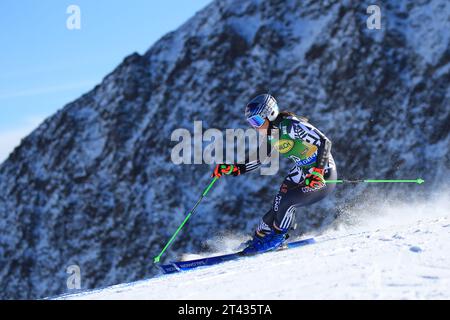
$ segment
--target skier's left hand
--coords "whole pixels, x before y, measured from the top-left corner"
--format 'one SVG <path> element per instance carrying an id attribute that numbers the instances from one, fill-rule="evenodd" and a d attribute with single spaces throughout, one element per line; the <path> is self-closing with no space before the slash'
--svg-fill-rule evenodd
<path id="1" fill-rule="evenodd" d="M 326 183 L 323 174 L 324 176 L 324 169 L 318 168 L 313 168 L 313 172 L 305 176 L 305 183 L 306 187 L 313 189 L 320 189 L 324 187 L 325 187 Z"/>
<path id="2" fill-rule="evenodd" d="M 240 172 L 239 167 L 235 165 L 225 164 L 217 164 L 211 176 L 212 177 L 220 178 L 223 174 L 227 175 L 231 175 L 236 176 L 240 174 Z"/>

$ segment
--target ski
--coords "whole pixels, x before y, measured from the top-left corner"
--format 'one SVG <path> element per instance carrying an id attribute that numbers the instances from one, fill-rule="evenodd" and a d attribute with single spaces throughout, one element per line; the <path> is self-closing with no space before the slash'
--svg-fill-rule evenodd
<path id="1" fill-rule="evenodd" d="M 229 261 L 236 260 L 243 257 L 250 257 L 255 255 L 244 255 L 241 250 L 240 252 L 198 259 L 194 260 L 184 261 L 178 261 L 163 265 L 159 265 L 160 269 L 166 274 L 170 274 L 194 269 L 200 267 L 210 266 L 219 264 L 225 262 Z M 314 238 L 307 238 L 309 239 L 304 239 L 287 243 L 277 251 L 290 249 L 307 245 L 315 243 Z"/>

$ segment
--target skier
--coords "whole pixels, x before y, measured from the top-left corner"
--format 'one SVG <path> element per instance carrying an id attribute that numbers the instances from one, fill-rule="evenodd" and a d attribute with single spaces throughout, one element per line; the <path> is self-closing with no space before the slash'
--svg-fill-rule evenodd
<path id="1" fill-rule="evenodd" d="M 245 115 L 250 125 L 263 134 L 267 135 L 268 143 L 268 157 L 273 146 L 283 156 L 291 159 L 296 163 L 285 178 L 273 202 L 271 209 L 265 214 L 257 227 L 252 239 L 245 244 L 244 254 L 252 254 L 275 250 L 283 245 L 288 237 L 287 233 L 291 227 L 295 217 L 295 212 L 298 207 L 310 205 L 321 200 L 333 191 L 335 184 L 326 184 L 326 180 L 335 180 L 337 176 L 336 167 L 331 152 L 331 141 L 321 132 L 308 122 L 307 118 L 299 117 L 292 112 L 284 111 L 280 112 L 275 98 L 268 94 L 262 94 L 252 99 L 245 108 Z M 217 164 L 211 176 L 219 178 L 223 175 L 237 176 L 255 170 L 261 166 L 265 159 L 258 158 L 252 162 L 248 160 L 243 164 Z M 277 129 L 279 130 L 279 138 L 277 142 L 270 133 Z"/>

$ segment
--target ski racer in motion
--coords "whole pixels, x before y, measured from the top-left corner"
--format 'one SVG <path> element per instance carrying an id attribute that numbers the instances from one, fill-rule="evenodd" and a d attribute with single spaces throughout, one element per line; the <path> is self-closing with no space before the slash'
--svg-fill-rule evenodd
<path id="1" fill-rule="evenodd" d="M 270 209 L 262 218 L 252 238 L 245 245 L 244 254 L 255 254 L 275 250 L 283 245 L 286 241 L 288 232 L 295 219 L 296 210 L 300 207 L 308 206 L 321 200 L 331 193 L 335 189 L 335 184 L 326 184 L 326 180 L 335 180 L 337 176 L 336 167 L 331 152 L 331 141 L 305 118 L 296 116 L 293 112 L 284 111 L 280 112 L 275 98 L 268 94 L 262 94 L 252 99 L 245 108 L 245 115 L 250 125 L 268 138 L 268 158 L 272 147 L 275 147 L 282 156 L 293 160 L 295 164 L 283 181 Z M 219 178 L 223 175 L 238 176 L 256 170 L 264 163 L 265 159 L 258 158 L 253 161 L 247 161 L 243 164 L 217 164 L 211 176 Z M 278 129 L 280 139 L 275 139 L 271 133 Z"/>

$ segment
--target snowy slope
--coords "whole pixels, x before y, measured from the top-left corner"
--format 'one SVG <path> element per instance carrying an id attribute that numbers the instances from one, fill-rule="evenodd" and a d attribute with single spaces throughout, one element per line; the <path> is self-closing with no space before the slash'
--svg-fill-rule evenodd
<path id="1" fill-rule="evenodd" d="M 408 205 L 380 206 L 384 213 L 369 217 L 375 210 L 359 217 L 363 219 L 357 225 L 344 227 L 317 237 L 317 244 L 286 251 L 265 254 L 179 274 L 162 276 L 148 280 L 120 285 L 98 290 L 60 297 L 64 299 L 450 299 L 450 199 L 445 196 L 430 203 Z"/>

